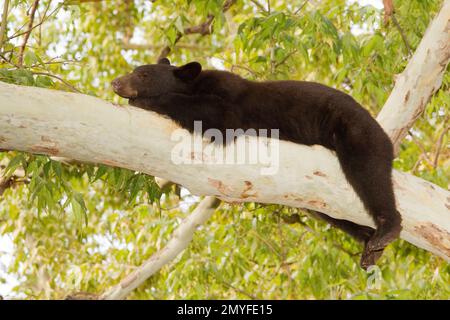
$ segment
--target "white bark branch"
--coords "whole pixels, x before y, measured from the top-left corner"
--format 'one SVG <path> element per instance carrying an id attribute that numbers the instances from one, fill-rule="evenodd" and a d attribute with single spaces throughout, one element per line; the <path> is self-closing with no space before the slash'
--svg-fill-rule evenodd
<path id="1" fill-rule="evenodd" d="M 441 86 L 443 75 L 450 60 L 450 0 L 445 0 L 440 11 L 429 25 L 416 51 L 403 72 L 397 77 L 394 88 L 384 106 L 377 119 L 391 138 L 397 151 L 401 140 L 406 136 L 407 132 L 424 111 L 425 107 L 432 96 Z"/>
<path id="2" fill-rule="evenodd" d="M 118 300 L 123 299 L 136 288 L 162 267 L 177 257 L 189 244 L 192 240 L 194 233 L 198 227 L 205 223 L 208 218 L 214 213 L 217 206 L 220 201 L 214 197 L 208 196 L 203 199 L 194 210 L 178 227 L 174 232 L 171 238 L 164 248 L 156 253 L 133 272 L 130 274 L 117 285 L 113 287 L 103 294 L 100 299 L 109 300 Z"/>
<path id="3" fill-rule="evenodd" d="M 167 179 L 186 187 L 194 194 L 215 196 L 225 201 L 234 202 L 248 201 L 280 204 L 311 209 L 322 212 L 336 218 L 349 220 L 360 224 L 373 226 L 373 222 L 367 214 L 361 202 L 344 177 L 336 157 L 332 152 L 320 146 L 309 147 L 283 141 L 279 142 L 280 167 L 276 175 L 260 175 L 263 165 L 238 164 L 234 165 L 216 164 L 214 158 L 204 158 L 204 154 L 191 153 L 189 157 L 204 159 L 203 163 L 194 165 L 176 164 L 171 161 L 172 149 L 180 142 L 171 140 L 171 133 L 178 128 L 173 122 L 154 113 L 131 107 L 121 107 L 90 96 L 51 90 L 0 83 L 0 148 L 65 157 L 81 161 L 99 163 L 131 169 Z M 402 238 L 420 247 L 430 251 L 450 261 L 450 192 L 428 182 L 408 174 L 394 171 L 393 178 L 398 207 L 403 219 Z"/>

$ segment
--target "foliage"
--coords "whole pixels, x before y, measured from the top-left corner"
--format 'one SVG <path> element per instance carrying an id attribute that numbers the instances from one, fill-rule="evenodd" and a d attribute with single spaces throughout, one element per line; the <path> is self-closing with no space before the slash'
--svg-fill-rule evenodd
<path id="1" fill-rule="evenodd" d="M 347 92 L 375 114 L 380 110 L 393 86 L 394 76 L 404 69 L 410 54 L 398 28 L 393 24 L 384 25 L 381 10 L 353 1 L 336 0 L 312 1 L 269 1 L 238 1 L 223 13 L 223 0 L 164 0 L 153 2 L 138 0 L 117 1 L 113 7 L 104 1 L 91 2 L 43 0 L 39 3 L 35 25 L 24 51 L 23 65 L 19 65 L 20 50 L 29 18 L 26 13 L 33 1 L 13 0 L 7 22 L 7 37 L 1 48 L 0 81 L 32 86 L 83 92 L 121 103 L 126 102 L 112 93 L 109 83 L 116 76 L 127 72 L 137 65 L 154 62 L 167 45 L 171 50 L 168 58 L 176 65 L 195 59 L 208 67 L 222 67 L 252 79 L 300 79 L 321 82 Z M 6 267 L 8 275 L 17 278 L 18 284 L 9 295 L 33 299 L 60 298 L 73 291 L 101 292 L 116 283 L 157 250 L 162 248 L 174 229 L 199 200 L 183 189 L 180 198 L 175 187 L 161 191 L 153 178 L 136 172 L 91 164 L 65 163 L 43 156 L 12 152 L 1 152 L 0 163 L 6 176 L 13 176 L 23 169 L 23 176 L 0 198 L 0 234 L 14 244 L 14 255 Z M 192 244 L 175 262 L 165 267 L 129 297 L 141 299 L 196 298 L 324 299 L 446 299 L 450 298 L 450 266 L 441 259 L 400 240 L 387 249 L 377 268 L 367 274 L 358 267 L 360 245 L 339 231 L 331 230 L 328 225 L 311 219 L 300 210 L 279 206 L 250 203 L 241 206 L 223 204 L 212 219 L 197 233 Z M 447 71 L 442 85 L 403 144 L 395 166 L 446 188 L 450 182 L 450 153 L 448 135 L 450 99 L 449 90 L 450 76 Z M 430 20 L 439 8 L 441 1 L 433 0 L 394 1 L 396 17 L 412 51 L 416 48 Z M 192 34 L 176 38 L 186 28 L 204 23 L 212 13 L 211 35 Z M 289 224 L 282 218 L 298 214 L 301 223 Z M 0 273 L 0 282 L 7 278 Z"/>

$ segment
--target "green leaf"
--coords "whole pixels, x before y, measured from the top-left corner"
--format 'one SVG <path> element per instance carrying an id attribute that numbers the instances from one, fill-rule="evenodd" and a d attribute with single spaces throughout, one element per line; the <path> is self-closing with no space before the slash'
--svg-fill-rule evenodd
<path id="1" fill-rule="evenodd" d="M 374 51 L 378 52 L 378 54 L 382 51 L 384 43 L 384 40 L 381 35 L 377 34 L 375 34 L 362 48 L 362 53 L 364 56 L 368 56 Z"/>
<path id="2" fill-rule="evenodd" d="M 75 193 L 72 198 L 71 202 L 71 206 L 74 214 L 75 220 L 76 223 L 79 229 L 81 229 L 83 225 L 83 221 L 86 227 L 88 223 L 87 209 L 83 198 L 83 196 L 79 193 Z"/>
<path id="3" fill-rule="evenodd" d="M 51 163 L 53 171 L 55 172 L 56 176 L 58 179 L 62 179 L 62 166 L 60 162 L 56 161 L 52 161 Z"/>
<path id="4" fill-rule="evenodd" d="M 24 69 L 19 69 L 11 71 L 11 74 L 13 79 L 16 84 L 31 86 L 35 84 L 33 75 L 31 71 Z"/>
<path id="5" fill-rule="evenodd" d="M 54 84 L 54 83 L 50 77 L 46 76 L 44 76 L 38 75 L 35 80 L 36 82 L 36 86 L 46 88 L 52 87 Z"/>
<path id="6" fill-rule="evenodd" d="M 24 160 L 24 154 L 20 153 L 19 154 L 12 158 L 9 162 L 5 170 L 4 176 L 7 178 L 11 177 L 14 173 L 22 164 Z"/>
<path id="7" fill-rule="evenodd" d="M 91 182 L 94 182 L 100 179 L 107 173 L 109 169 L 108 167 L 103 165 L 99 165 L 99 166 L 96 171 L 95 175 L 93 179 L 91 179 Z"/>
<path id="8" fill-rule="evenodd" d="M 173 46 L 175 43 L 176 39 L 178 35 L 178 33 L 177 29 L 173 24 L 166 32 L 165 34 L 167 38 L 168 39 L 171 46 Z"/>
<path id="9" fill-rule="evenodd" d="M 14 81 L 13 73 L 14 72 L 5 68 L 0 68 L 0 81 L 1 81 L 5 82 L 10 83 Z"/>
<path id="10" fill-rule="evenodd" d="M 185 32 L 184 31 L 183 22 L 183 20 L 181 16 L 179 16 L 175 19 L 174 24 L 175 28 L 181 33 Z"/>
<path id="11" fill-rule="evenodd" d="M 40 61 L 39 60 L 35 53 L 32 51 L 29 50 L 25 52 L 24 57 L 24 63 L 26 66 L 30 66 L 35 64 Z"/>

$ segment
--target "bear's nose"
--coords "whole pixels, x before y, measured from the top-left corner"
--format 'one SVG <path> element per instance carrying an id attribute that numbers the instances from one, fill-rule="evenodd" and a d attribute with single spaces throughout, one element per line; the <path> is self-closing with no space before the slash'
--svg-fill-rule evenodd
<path id="1" fill-rule="evenodd" d="M 121 87 L 121 83 L 117 78 L 115 79 L 111 82 L 114 92 L 115 91 L 116 91 L 120 89 Z"/>

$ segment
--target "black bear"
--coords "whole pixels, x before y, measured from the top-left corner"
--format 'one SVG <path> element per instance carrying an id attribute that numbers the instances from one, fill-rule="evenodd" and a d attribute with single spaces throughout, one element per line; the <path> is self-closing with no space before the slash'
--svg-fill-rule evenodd
<path id="1" fill-rule="evenodd" d="M 319 217 L 340 228 L 366 244 L 361 259 L 361 266 L 365 269 L 376 262 L 385 247 L 399 236 L 401 229 L 401 218 L 396 206 L 391 176 L 393 156 L 393 147 L 389 138 L 374 118 L 349 95 L 337 90 L 318 83 L 299 81 L 273 81 L 257 82 L 244 79 L 237 75 L 226 71 L 204 70 L 198 62 L 192 62 L 180 67 L 172 66 L 167 58 L 162 58 L 157 64 L 138 66 L 132 73 L 113 79 L 112 86 L 116 94 L 129 99 L 129 104 L 167 116 L 191 132 L 194 130 L 194 121 L 202 121 L 202 126 L 205 130 L 211 128 L 220 129 L 224 135 L 226 129 L 279 129 L 279 139 L 306 145 L 318 144 L 335 151 L 346 178 L 362 201 L 365 207 L 375 222 L 376 230 L 347 221 L 332 218 L 322 213 L 316 213 Z"/>

